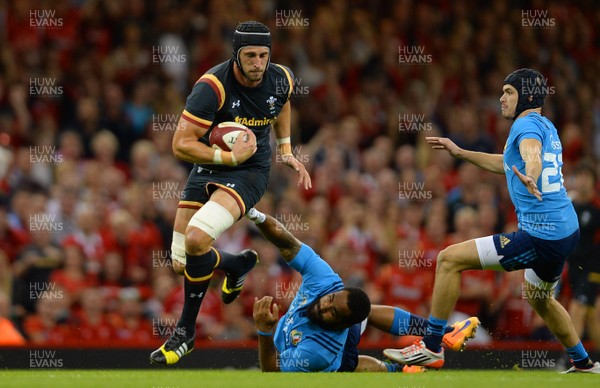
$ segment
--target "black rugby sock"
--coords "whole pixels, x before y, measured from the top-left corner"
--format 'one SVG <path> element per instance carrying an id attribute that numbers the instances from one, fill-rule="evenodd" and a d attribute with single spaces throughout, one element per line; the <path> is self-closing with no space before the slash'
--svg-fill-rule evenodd
<path id="1" fill-rule="evenodd" d="M 196 256 L 186 254 L 186 267 L 184 275 L 185 280 L 184 287 L 185 297 L 184 304 L 181 316 L 177 326 L 184 329 L 187 338 L 195 336 L 195 324 L 199 310 L 207 290 L 213 274 L 213 269 L 217 260 L 215 252 L 211 249 L 210 251 L 202 255 Z"/>

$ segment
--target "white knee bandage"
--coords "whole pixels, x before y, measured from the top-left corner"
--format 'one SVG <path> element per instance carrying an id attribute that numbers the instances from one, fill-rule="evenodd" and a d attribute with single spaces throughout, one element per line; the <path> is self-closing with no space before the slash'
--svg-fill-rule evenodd
<path id="1" fill-rule="evenodd" d="M 235 221 L 231 213 L 218 203 L 210 200 L 195 213 L 187 225 L 201 229 L 214 239 L 216 240 L 219 235 L 233 225 Z"/>
<path id="2" fill-rule="evenodd" d="M 185 238 L 184 234 L 174 231 L 173 233 L 171 249 L 171 259 L 180 263 L 185 266 L 186 262 L 185 245 Z"/>

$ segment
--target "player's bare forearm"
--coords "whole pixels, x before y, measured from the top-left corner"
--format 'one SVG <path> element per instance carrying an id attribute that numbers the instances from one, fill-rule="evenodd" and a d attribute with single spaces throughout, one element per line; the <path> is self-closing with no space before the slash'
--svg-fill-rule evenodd
<path id="1" fill-rule="evenodd" d="M 281 139 L 285 138 L 290 137 L 291 131 L 291 105 L 289 100 L 283 107 L 276 119 L 273 123 L 273 128 L 277 139 Z"/>
<path id="2" fill-rule="evenodd" d="M 541 174 L 542 167 L 541 152 L 541 144 L 538 140 L 532 139 L 523 139 L 519 145 L 520 154 L 525 164 L 525 175 L 532 177 L 536 182 Z"/>
<path id="3" fill-rule="evenodd" d="M 494 173 L 503 174 L 505 173 L 504 168 L 503 155 L 499 154 L 493 154 L 471 151 L 463 149 L 456 145 L 453 141 L 448 138 L 438 137 L 426 137 L 427 143 L 431 145 L 434 150 L 444 150 L 450 153 L 453 157 L 467 161 L 477 166 Z"/>
<path id="4" fill-rule="evenodd" d="M 293 169 L 299 174 L 298 181 L 298 185 L 303 185 L 306 190 L 312 187 L 311 178 L 304 165 L 293 155 L 290 135 L 291 131 L 291 106 L 289 100 L 283 107 L 279 115 L 273 124 L 273 129 L 274 129 L 277 141 L 277 152 L 284 164 Z"/>
<path id="5" fill-rule="evenodd" d="M 298 253 L 301 247 L 301 242 L 288 231 L 283 224 L 282 224 L 270 215 L 266 215 L 265 221 L 257 225 L 257 226 L 265 238 L 279 248 L 281 254 L 286 261 L 291 261 Z"/>
<path id="6" fill-rule="evenodd" d="M 182 118 L 180 119 L 172 141 L 172 148 L 174 156 L 178 159 L 188 162 L 201 164 L 208 163 L 212 163 L 215 150 L 197 141 L 198 139 L 204 135 L 207 130 L 193 124 Z"/>
<path id="7" fill-rule="evenodd" d="M 499 174 L 504 174 L 505 172 L 504 167 L 503 154 L 494 154 L 479 152 L 472 151 L 461 149 L 461 152 L 457 156 L 457 158 L 467 161 L 479 167 L 491 172 Z"/>
<path id="8" fill-rule="evenodd" d="M 262 372 L 278 372 L 279 370 L 277 363 L 277 355 L 272 336 L 267 336 L 259 335 L 258 345 L 259 357 L 259 362 Z"/>
<path id="9" fill-rule="evenodd" d="M 382 361 L 370 356 L 359 355 L 358 359 L 359 358 L 357 366 L 354 372 L 388 372 L 386 364 Z"/>
<path id="10" fill-rule="evenodd" d="M 394 307 L 382 305 L 372 305 L 371 308 L 370 315 L 369 313 L 367 324 L 380 330 L 389 333 L 391 329 L 393 324 L 395 311 L 394 312 Z"/>

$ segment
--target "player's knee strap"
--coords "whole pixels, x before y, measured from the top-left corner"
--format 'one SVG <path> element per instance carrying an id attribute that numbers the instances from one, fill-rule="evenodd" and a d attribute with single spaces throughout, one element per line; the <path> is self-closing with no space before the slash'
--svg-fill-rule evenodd
<path id="1" fill-rule="evenodd" d="M 174 231 L 173 233 L 171 249 L 171 257 L 172 261 L 176 261 L 184 265 L 186 264 L 185 243 L 185 235 L 181 233 Z"/>
<path id="2" fill-rule="evenodd" d="M 214 239 L 216 240 L 219 235 L 233 225 L 235 221 L 230 212 L 217 202 L 209 201 L 195 213 L 189 222 L 188 225 L 202 230 Z"/>

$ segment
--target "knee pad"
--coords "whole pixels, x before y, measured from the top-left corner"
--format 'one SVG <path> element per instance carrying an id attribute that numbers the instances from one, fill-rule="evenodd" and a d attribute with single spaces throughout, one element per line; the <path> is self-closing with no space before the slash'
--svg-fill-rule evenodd
<path id="1" fill-rule="evenodd" d="M 174 231 L 173 233 L 171 249 L 171 257 L 172 261 L 177 262 L 185 266 L 186 262 L 185 243 L 185 234 Z"/>
<path id="2" fill-rule="evenodd" d="M 189 222 L 188 226 L 196 227 L 206 233 L 215 240 L 217 239 L 219 235 L 233 225 L 235 221 L 231 213 L 218 203 L 214 201 L 209 201 L 195 213 Z"/>

